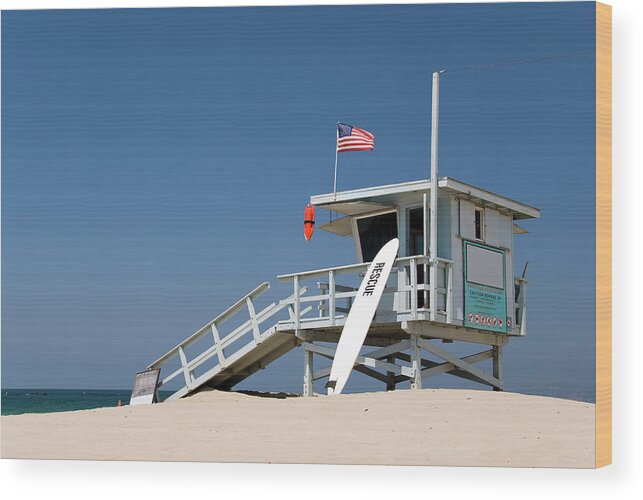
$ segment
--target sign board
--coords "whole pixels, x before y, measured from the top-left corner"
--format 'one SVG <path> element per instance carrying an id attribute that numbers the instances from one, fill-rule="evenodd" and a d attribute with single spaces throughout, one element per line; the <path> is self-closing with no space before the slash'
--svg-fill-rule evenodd
<path id="1" fill-rule="evenodd" d="M 130 400 L 130 405 L 151 404 L 155 402 L 156 389 L 157 387 L 160 374 L 160 369 L 151 369 L 136 373 L 135 380 Z"/>
<path id="2" fill-rule="evenodd" d="M 506 333 L 507 329 L 507 313 L 505 251 L 476 243 L 464 241 L 464 267 L 465 319 L 464 326 L 484 330 Z"/>

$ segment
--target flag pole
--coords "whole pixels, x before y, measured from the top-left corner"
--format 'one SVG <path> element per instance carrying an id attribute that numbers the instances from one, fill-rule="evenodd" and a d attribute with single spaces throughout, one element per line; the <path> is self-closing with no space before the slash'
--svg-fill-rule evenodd
<path id="1" fill-rule="evenodd" d="M 336 128 L 336 154 L 335 158 L 334 175 L 334 185 L 333 190 L 334 198 L 336 201 L 336 196 L 337 176 L 338 154 L 338 147 L 339 131 L 338 127 L 339 123 L 338 121 Z"/>

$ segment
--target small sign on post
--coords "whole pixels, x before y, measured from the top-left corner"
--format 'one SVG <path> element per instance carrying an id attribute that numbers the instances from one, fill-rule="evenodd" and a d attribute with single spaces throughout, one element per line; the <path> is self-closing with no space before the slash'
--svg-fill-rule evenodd
<path id="1" fill-rule="evenodd" d="M 156 402 L 156 390 L 160 374 L 160 369 L 149 369 L 136 374 L 129 405 L 150 404 Z"/>

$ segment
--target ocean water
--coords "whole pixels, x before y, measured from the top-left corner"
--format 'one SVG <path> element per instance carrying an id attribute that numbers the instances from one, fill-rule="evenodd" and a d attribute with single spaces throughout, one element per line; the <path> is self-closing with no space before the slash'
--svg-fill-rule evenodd
<path id="1" fill-rule="evenodd" d="M 131 390 L 105 390 L 89 389 L 85 390 L 71 389 L 2 389 L 1 402 L 1 415 L 14 415 L 28 413 L 43 413 L 91 409 L 96 408 L 117 406 L 119 399 L 124 406 L 129 403 Z"/>

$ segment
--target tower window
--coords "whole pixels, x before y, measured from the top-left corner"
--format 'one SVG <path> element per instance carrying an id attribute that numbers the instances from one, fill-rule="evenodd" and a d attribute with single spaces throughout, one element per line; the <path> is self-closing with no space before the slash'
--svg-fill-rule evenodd
<path id="1" fill-rule="evenodd" d="M 474 238 L 481 241 L 484 240 L 484 208 L 476 207 L 474 211 Z"/>

